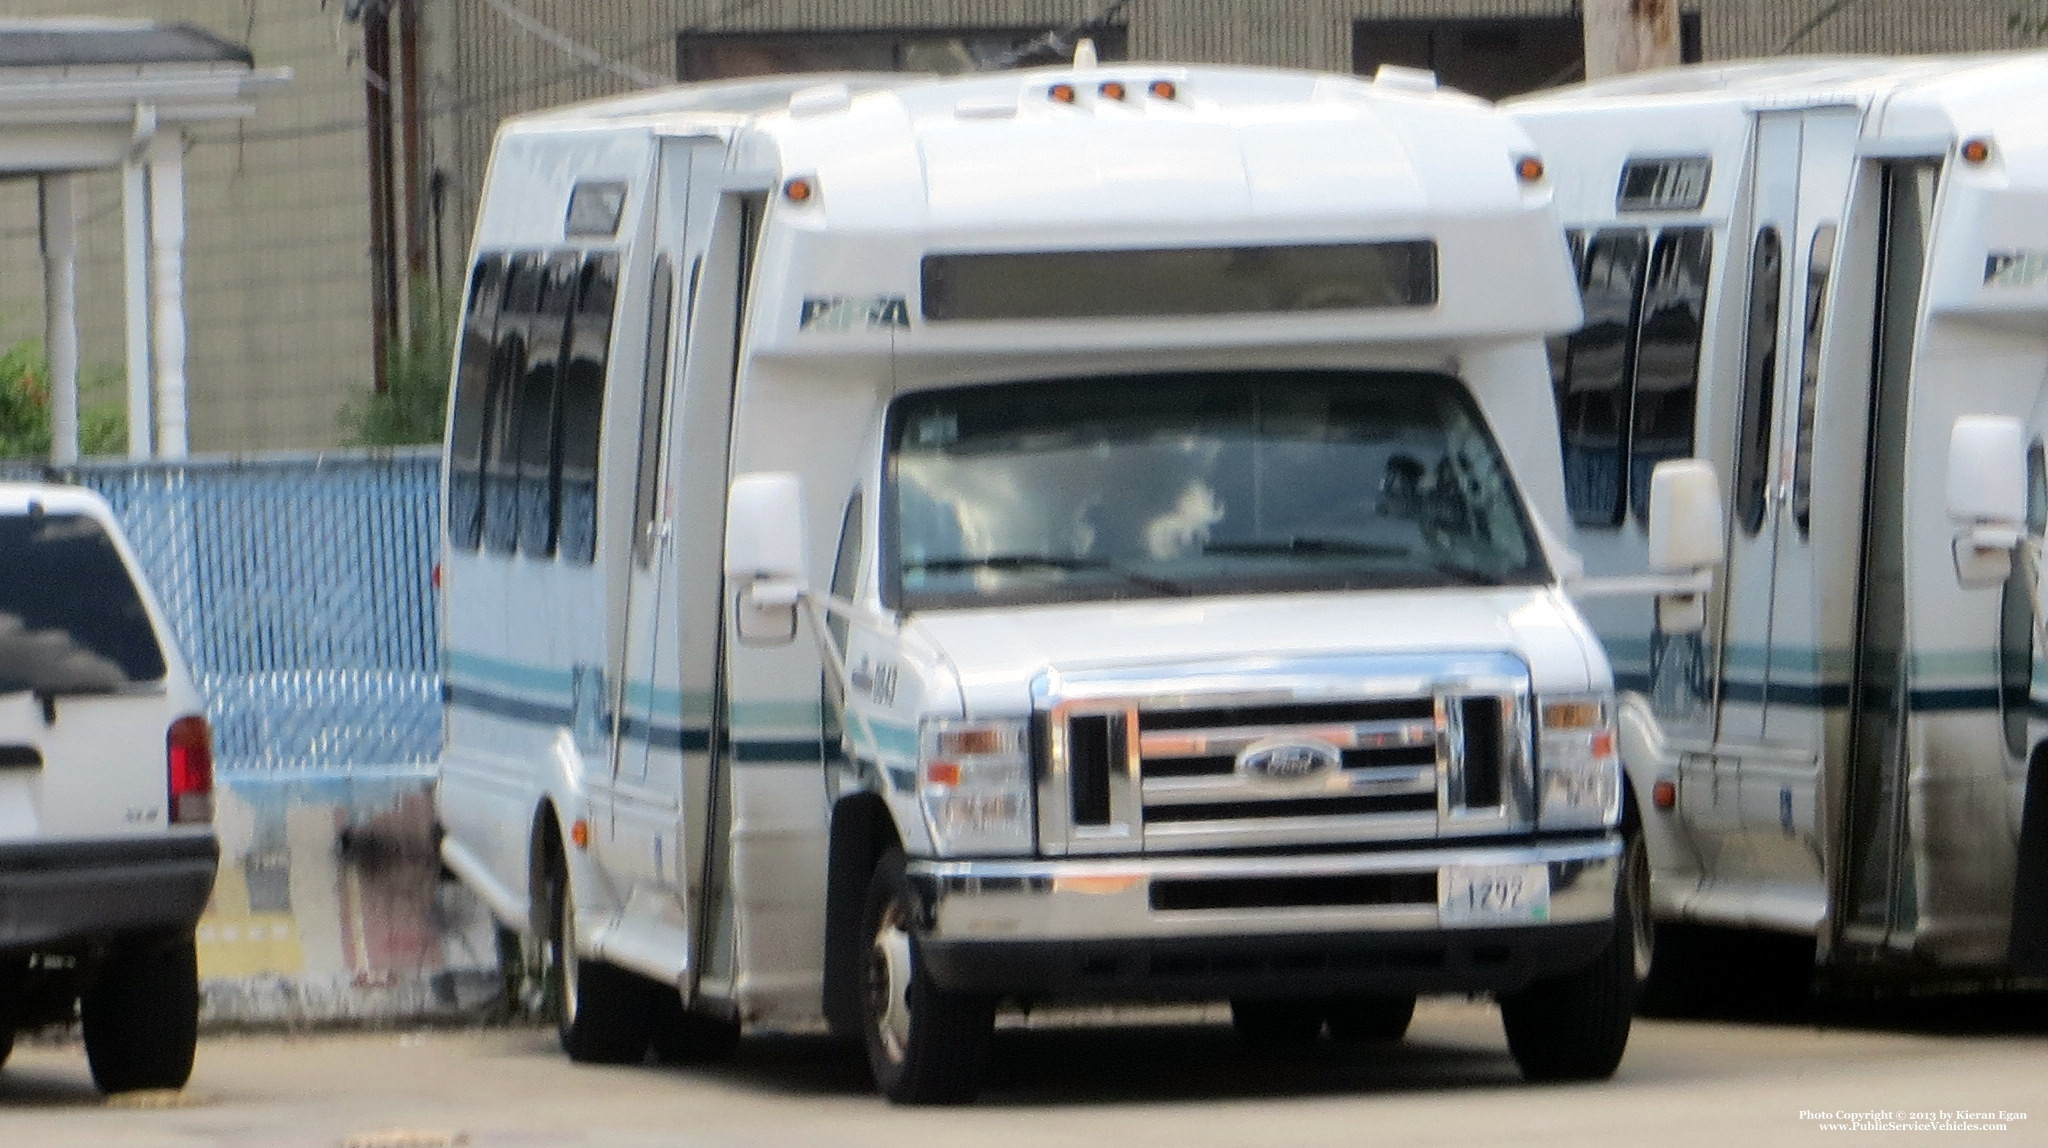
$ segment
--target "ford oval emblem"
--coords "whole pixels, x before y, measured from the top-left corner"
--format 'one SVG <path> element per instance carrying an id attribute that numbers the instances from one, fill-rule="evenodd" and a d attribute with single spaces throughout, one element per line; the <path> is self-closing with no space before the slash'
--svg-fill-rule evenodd
<path id="1" fill-rule="evenodd" d="M 1263 741 L 1248 747 L 1237 756 L 1236 765 L 1240 773 L 1254 777 L 1275 780 L 1299 780 L 1338 768 L 1341 764 L 1341 754 L 1335 746 L 1321 742 L 1293 741 Z"/>

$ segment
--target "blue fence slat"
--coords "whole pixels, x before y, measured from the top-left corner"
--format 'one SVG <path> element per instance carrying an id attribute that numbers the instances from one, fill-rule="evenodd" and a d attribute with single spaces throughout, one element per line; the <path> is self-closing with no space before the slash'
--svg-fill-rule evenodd
<path id="1" fill-rule="evenodd" d="M 431 586 L 439 494 L 438 454 L 430 450 L 138 462 L 91 461 L 66 470 L 62 476 L 96 490 L 112 504 L 166 611 L 208 705 L 221 773 L 330 772 L 431 762 L 439 752 L 441 733 L 437 598 Z M 30 477 L 40 468 L 0 464 L 0 477 Z"/>

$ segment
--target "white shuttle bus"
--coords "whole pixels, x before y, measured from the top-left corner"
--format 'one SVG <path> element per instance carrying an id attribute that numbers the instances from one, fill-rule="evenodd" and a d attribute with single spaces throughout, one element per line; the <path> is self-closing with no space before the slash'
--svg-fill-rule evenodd
<path id="1" fill-rule="evenodd" d="M 1073 998 L 1228 998 L 1248 1040 L 1398 1039 L 1419 992 L 1494 992 L 1515 1059 L 1530 1078 L 1604 1078 L 1626 1044 L 1647 875 L 1623 811 L 1608 661 L 1560 585 L 1573 572 L 1544 339 L 1579 323 L 1569 257 L 1529 138 L 1494 109 L 1404 72 L 1378 78 L 1085 61 L 1075 67 L 966 77 L 820 76 L 676 88 L 519 117 L 500 130 L 480 207 L 448 432 L 443 586 L 447 723 L 438 799 L 446 863 L 540 954 L 568 1054 L 593 1061 L 713 1055 L 744 1029 L 830 1028 L 862 1038 L 882 1092 L 905 1103 L 969 1098 L 1002 1003 Z M 1659 479 L 1674 528 L 1660 542 L 1677 611 L 1711 564 L 1720 510 L 1710 477 L 1677 465 Z"/>
<path id="2" fill-rule="evenodd" d="M 2048 514 L 2048 152 L 2048 55 L 1798 59 L 1702 66 L 1595 83 L 1509 103 L 1548 161 L 1582 282 L 1586 326 L 1553 347 L 1569 514 L 1589 572 L 1622 576 L 1647 567 L 1643 477 L 1661 459 L 1699 454 L 1728 479 L 1727 569 L 1699 634 L 1663 633 L 1640 603 L 1590 603 L 1622 688 L 1621 748 L 1647 833 L 1657 918 L 1812 940 L 1824 980 L 2001 983 L 2048 971 L 2048 684 L 2042 661 L 2037 555 Z M 1727 993 L 1732 969 L 1665 946 L 1657 953 L 1674 993 Z"/>

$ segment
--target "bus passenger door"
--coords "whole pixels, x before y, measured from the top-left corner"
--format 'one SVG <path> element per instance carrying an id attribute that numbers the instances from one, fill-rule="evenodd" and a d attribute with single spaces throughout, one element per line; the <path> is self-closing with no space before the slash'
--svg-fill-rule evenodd
<path id="1" fill-rule="evenodd" d="M 1819 574 L 1822 552 L 1813 539 L 1812 464 L 1816 416 L 1846 421 L 1845 404 L 1861 413 L 1862 386 L 1837 387 L 1822 409 L 1819 383 L 1830 279 L 1861 126 L 1861 109 L 1844 106 L 1777 113 L 1798 128 L 1798 177 L 1794 210 L 1783 234 L 1784 287 L 1776 401 L 1770 418 L 1775 473 L 1766 475 L 1768 506 L 1760 537 L 1769 536 L 1772 558 L 1768 627 L 1762 634 L 1764 680 L 1758 744 L 1742 753 L 1739 783 L 1742 831 L 1755 885 L 1751 913 L 1758 922 L 1806 931 L 1819 925 L 1826 907 L 1821 775 L 1828 710 L 1840 711 L 1847 705 L 1847 629 L 1834 624 L 1840 611 L 1824 612 L 1822 596 L 1833 585 Z"/>
<path id="2" fill-rule="evenodd" d="M 1749 176 L 1747 224 L 1731 229 L 1730 277 L 1744 285 L 1742 348 L 1734 376 L 1715 380 L 1736 393 L 1725 604 L 1717 688 L 1717 718 L 1713 759 L 1713 803 L 1726 811 L 1715 826 L 1723 836 L 1715 870 L 1706 876 L 1719 894 L 1739 893 L 1752 881 L 1757 868 L 1744 839 L 1739 793 L 1740 770 L 1745 759 L 1764 755 L 1764 725 L 1771 703 L 1771 636 L 1778 535 L 1770 479 L 1777 413 L 1783 406 L 1789 283 L 1788 235 L 1794 234 L 1800 171 L 1800 117 L 1798 112 L 1759 113 Z"/>
<path id="3" fill-rule="evenodd" d="M 675 402 L 688 300 L 690 154 L 669 142 L 659 157 L 652 237 L 653 252 L 646 292 L 627 295 L 621 314 L 644 313 L 644 367 L 626 402 L 635 445 L 631 472 L 619 475 L 619 486 L 630 485 L 633 501 L 632 533 L 617 545 L 628 548 L 622 670 L 615 696 L 616 750 L 611 836 L 605 862 L 626 895 L 624 912 L 607 939 L 607 950 L 665 970 L 680 988 L 692 967 L 691 864 L 683 824 L 692 803 L 685 779 L 685 757 L 704 743 L 701 717 L 693 722 L 680 679 L 684 645 L 699 636 L 686 633 L 679 618 L 674 448 L 679 418 Z"/>

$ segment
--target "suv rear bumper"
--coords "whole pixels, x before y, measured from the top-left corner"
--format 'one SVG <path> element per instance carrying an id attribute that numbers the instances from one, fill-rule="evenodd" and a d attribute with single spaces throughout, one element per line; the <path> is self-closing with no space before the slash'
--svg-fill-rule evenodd
<path id="1" fill-rule="evenodd" d="M 218 866 L 219 844 L 210 833 L 120 840 L 66 840 L 0 844 L 0 953 L 61 950 L 135 934 L 195 927 L 206 906 Z"/>

